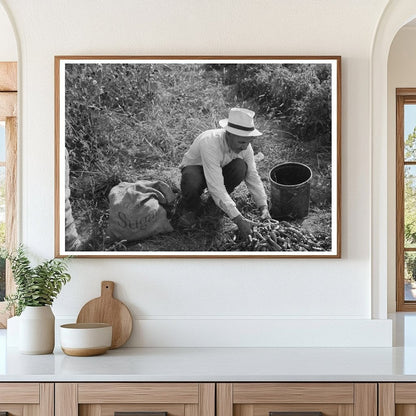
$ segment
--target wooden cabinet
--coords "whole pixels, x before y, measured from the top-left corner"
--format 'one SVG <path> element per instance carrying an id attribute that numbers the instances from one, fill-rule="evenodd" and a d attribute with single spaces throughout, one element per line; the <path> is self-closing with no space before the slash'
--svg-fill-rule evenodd
<path id="1" fill-rule="evenodd" d="M 0 383 L 0 415 L 17 416 L 54 416 L 54 385 L 51 383 Z"/>
<path id="2" fill-rule="evenodd" d="M 0 383 L 0 415 L 17 416 L 113 416 L 117 415 L 164 416 L 327 416 L 416 416 L 416 382 L 406 383 L 347 383 L 339 382 L 317 383 L 260 383 L 143 383 L 129 382 L 111 383 L 107 382 L 97 383 Z"/>
<path id="3" fill-rule="evenodd" d="M 146 416 L 150 411 L 152 416 L 278 416 L 283 415 L 304 416 L 377 416 L 377 408 L 378 388 L 376 383 L 209 383 L 56 383 L 55 388 L 55 416 L 113 416 L 119 414 Z M 393 416 L 387 413 L 382 416 Z"/>
<path id="4" fill-rule="evenodd" d="M 142 416 L 150 415 L 155 416 L 155 412 L 162 415 L 165 411 L 167 416 L 215 416 L 215 383 L 130 383 L 124 382 L 122 383 L 56 383 L 55 388 L 55 416 L 113 416 L 117 413 L 127 413 L 132 416 L 137 412 L 152 412 L 150 413 L 136 413 Z"/>
<path id="5" fill-rule="evenodd" d="M 377 416 L 377 383 L 218 383 L 217 388 L 216 402 L 217 408 L 217 416 L 276 416 L 285 415 L 301 416 L 305 415 L 316 416 L 320 415 L 325 416 Z"/>
<path id="6" fill-rule="evenodd" d="M 416 416 L 416 382 L 411 383 L 379 383 L 379 416 Z"/>

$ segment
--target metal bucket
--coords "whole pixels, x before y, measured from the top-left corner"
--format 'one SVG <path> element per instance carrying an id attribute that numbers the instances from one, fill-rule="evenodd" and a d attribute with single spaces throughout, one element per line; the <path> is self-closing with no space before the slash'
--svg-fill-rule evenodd
<path id="1" fill-rule="evenodd" d="M 312 171 L 308 166 L 300 163 L 292 162 L 280 164 L 270 170 L 269 177 L 271 188 L 271 207 L 270 212 L 272 217 L 279 220 L 288 219 L 288 220 L 299 219 L 306 217 L 309 211 L 310 189 L 310 183 L 312 176 Z"/>

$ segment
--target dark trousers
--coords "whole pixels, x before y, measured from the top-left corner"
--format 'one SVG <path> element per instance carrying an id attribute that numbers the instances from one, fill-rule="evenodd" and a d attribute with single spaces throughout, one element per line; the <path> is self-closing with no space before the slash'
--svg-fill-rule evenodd
<path id="1" fill-rule="evenodd" d="M 184 208 L 189 210 L 196 211 L 200 208 L 200 197 L 207 185 L 202 166 L 196 165 L 185 166 L 182 170 L 181 187 Z M 229 194 L 244 180 L 247 172 L 247 163 L 238 157 L 222 168 L 222 172 L 224 180 L 224 184 L 226 189 Z"/>

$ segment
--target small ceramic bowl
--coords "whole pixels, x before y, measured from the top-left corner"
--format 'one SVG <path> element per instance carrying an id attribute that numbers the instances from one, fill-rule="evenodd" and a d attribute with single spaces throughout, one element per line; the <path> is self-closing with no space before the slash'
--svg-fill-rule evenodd
<path id="1" fill-rule="evenodd" d="M 60 336 L 61 348 L 65 354 L 73 356 L 91 356 L 105 353 L 111 346 L 112 336 L 112 325 L 105 323 L 72 323 L 70 324 L 65 324 L 60 326 Z"/>

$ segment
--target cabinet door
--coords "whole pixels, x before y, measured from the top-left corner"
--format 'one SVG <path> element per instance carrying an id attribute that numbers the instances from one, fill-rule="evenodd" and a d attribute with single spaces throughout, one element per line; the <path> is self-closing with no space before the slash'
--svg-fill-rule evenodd
<path id="1" fill-rule="evenodd" d="M 117 415 L 142 416 L 215 416 L 215 384 L 211 383 L 57 383 L 55 387 L 55 416 L 113 416 Z"/>
<path id="2" fill-rule="evenodd" d="M 217 387 L 217 416 L 377 416 L 377 385 L 373 383 L 219 383 Z"/>
<path id="3" fill-rule="evenodd" d="M 17 416 L 54 416 L 54 387 L 52 383 L 0 383 L 0 415 Z"/>
<path id="4" fill-rule="evenodd" d="M 379 416 L 416 416 L 416 383 L 379 383 Z"/>

